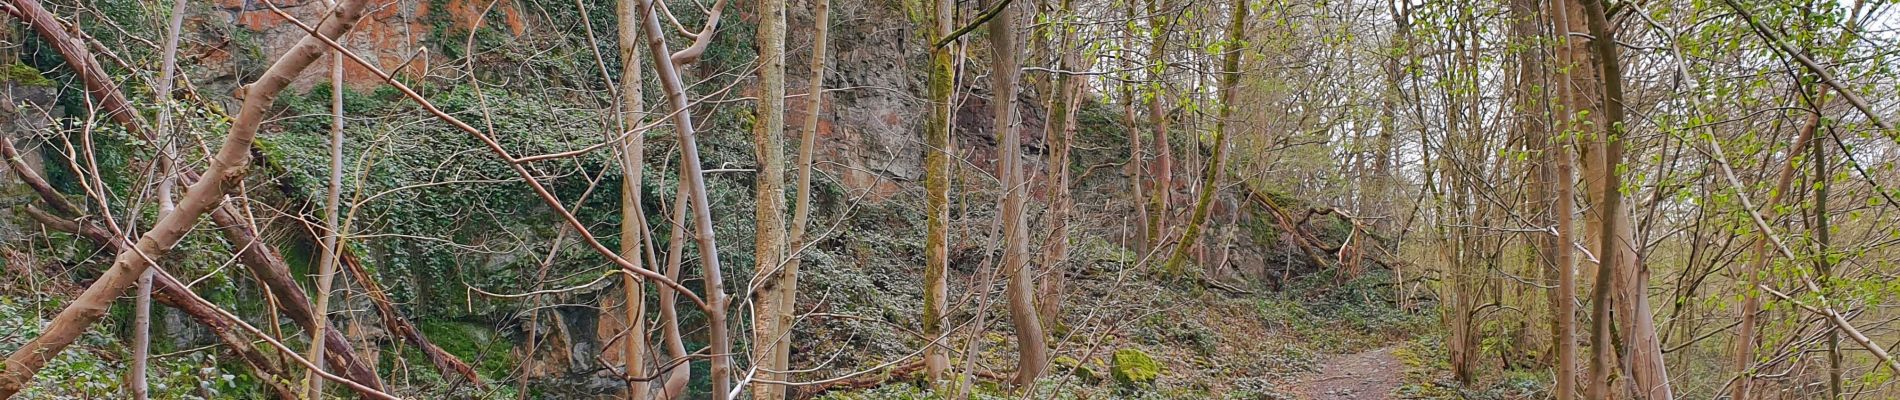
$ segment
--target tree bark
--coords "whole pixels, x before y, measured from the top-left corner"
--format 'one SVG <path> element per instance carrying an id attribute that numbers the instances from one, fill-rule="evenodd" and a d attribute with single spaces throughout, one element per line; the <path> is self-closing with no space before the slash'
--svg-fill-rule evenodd
<path id="1" fill-rule="evenodd" d="M 1598 254 L 1601 267 L 1599 273 L 1611 276 L 1616 281 L 1613 287 L 1598 289 L 1598 293 L 1614 290 L 1618 297 L 1618 318 L 1625 336 L 1630 372 L 1639 399 L 1666 400 L 1673 397 L 1646 293 L 1648 273 L 1638 256 L 1638 244 L 1633 243 L 1634 237 L 1630 213 L 1622 198 L 1623 177 L 1618 166 L 1623 163 L 1626 128 L 1621 67 L 1614 33 L 1610 28 L 1603 1 L 1581 0 L 1590 33 L 1596 67 L 1601 78 L 1602 104 L 1607 124 L 1601 134 L 1603 165 L 1599 172 L 1603 177 L 1601 190 L 1600 247 Z M 1599 344 L 1607 345 L 1607 340 L 1601 340 Z"/>
<path id="2" fill-rule="evenodd" d="M 1001 214 L 1003 229 L 1003 268 L 1009 279 L 1007 286 L 1009 315 L 1017 337 L 1018 369 L 1015 384 L 1019 387 L 1029 387 L 1040 376 L 1047 363 L 1046 338 L 1040 318 L 1036 315 L 1034 269 L 1030 264 L 1026 217 L 1026 193 L 1021 148 L 1021 135 L 1016 129 L 1016 114 L 1019 66 L 1017 61 L 1016 12 L 1012 5 L 1002 5 L 999 13 L 988 25 L 993 54 L 991 80 L 993 97 L 991 101 L 995 129 L 1000 139 L 997 157 L 1004 198 Z"/>
<path id="3" fill-rule="evenodd" d="M 1548 50 L 1540 26 L 1554 22 L 1554 17 L 1541 8 L 1538 0 L 1516 0 L 1511 2 L 1513 38 L 1520 43 L 1526 43 L 1530 48 L 1515 55 L 1519 69 L 1513 95 L 1519 116 L 1514 120 L 1526 141 L 1526 147 L 1535 153 L 1534 164 L 1530 166 L 1533 180 L 1529 191 L 1533 200 L 1531 214 L 1538 228 L 1547 228 L 1551 231 L 1533 233 L 1531 241 L 1538 246 L 1538 263 L 1556 285 L 1548 292 L 1547 301 L 1551 315 L 1552 350 L 1555 356 L 1553 394 L 1557 400 L 1572 400 L 1576 394 L 1575 292 L 1576 288 L 1571 233 L 1572 228 L 1571 177 L 1568 140 L 1553 136 L 1555 108 L 1550 99 L 1562 98 L 1561 92 L 1566 85 L 1551 85 L 1549 64 L 1542 50 Z"/>
<path id="4" fill-rule="evenodd" d="M 184 0 L 175 0 L 169 18 L 165 40 L 160 52 L 162 58 L 160 75 L 154 86 L 154 95 L 158 107 L 157 134 L 162 141 L 155 171 L 159 182 L 155 194 L 159 207 L 157 215 L 160 219 L 176 210 L 176 204 L 173 193 L 177 180 L 175 173 L 178 157 L 175 144 L 177 139 L 170 136 L 171 103 L 170 98 L 172 83 L 175 75 L 178 38 L 181 30 L 185 4 Z M 135 307 L 131 364 L 128 368 L 128 389 L 133 400 L 144 400 L 149 398 L 147 375 L 150 347 L 151 298 L 154 275 L 153 270 L 148 270 L 139 277 Z"/>
<path id="5" fill-rule="evenodd" d="M 720 396 L 728 396 L 731 390 L 730 377 L 731 349 L 726 310 L 729 301 L 724 289 L 717 243 L 713 235 L 713 226 L 696 139 L 690 106 L 686 98 L 685 87 L 674 62 L 657 62 L 653 63 L 673 117 L 675 132 L 680 142 L 682 183 L 688 190 L 703 271 L 704 293 L 707 310 L 709 345 L 708 351 L 712 354 L 709 374 L 713 392 Z M 652 0 L 640 0 L 639 6 L 650 54 L 656 60 L 669 57 L 669 49 Z"/>
<path id="6" fill-rule="evenodd" d="M 288 267 L 274 248 L 258 239 L 256 228 L 248 220 L 241 218 L 229 203 L 213 207 L 209 213 L 228 241 L 233 243 L 239 263 L 249 268 L 268 287 L 280 306 L 306 331 L 314 328 L 309 299 L 289 275 Z M 87 86 L 89 95 L 105 110 L 120 110 L 129 108 L 128 101 L 85 46 L 67 45 L 86 42 L 78 36 L 84 32 L 67 29 L 53 16 L 32 0 L 11 0 L 9 11 L 33 26 L 44 41 L 57 44 L 56 50 Z M 346 376 L 373 389 L 382 389 L 379 380 L 365 365 L 354 358 L 354 353 L 342 335 L 326 335 L 327 357 L 332 364 L 346 366 Z M 148 142 L 161 142 L 158 133 L 148 128 L 135 112 L 108 111 L 107 116 Z M 192 185 L 200 179 L 199 173 L 183 163 L 174 163 L 179 184 Z M 79 216 L 80 211 L 69 203 L 62 201 L 48 204 L 58 212 Z M 48 186 L 34 186 L 44 198 L 59 198 L 59 194 Z"/>
<path id="7" fill-rule="evenodd" d="M 784 0 L 760 0 L 758 4 L 759 21 L 757 25 L 756 46 L 759 52 L 758 81 L 759 89 L 753 131 L 757 169 L 755 176 L 755 283 L 750 294 L 755 305 L 751 346 L 753 367 L 757 378 L 751 386 L 754 400 L 779 400 L 785 396 L 784 386 L 767 381 L 784 381 L 779 372 L 789 369 L 776 357 L 778 343 L 789 341 L 790 327 L 781 324 L 780 314 L 791 314 L 791 305 L 785 302 L 783 291 L 797 278 L 782 270 L 785 253 L 785 174 L 784 167 L 785 45 L 786 25 Z"/>
<path id="8" fill-rule="evenodd" d="M 923 335 L 930 341 L 924 353 L 928 386 L 941 390 L 940 382 L 948 365 L 947 349 L 940 345 L 946 323 L 948 254 L 949 193 L 953 144 L 950 138 L 950 120 L 954 114 L 955 74 L 955 48 L 949 45 L 931 48 L 931 63 L 928 81 L 929 119 L 925 128 L 925 190 L 926 238 L 923 298 Z M 932 40 L 942 40 L 953 32 L 955 0 L 932 0 L 931 24 L 933 29 Z"/>
<path id="9" fill-rule="evenodd" d="M 1167 44 L 1172 23 L 1171 17 L 1166 14 L 1166 10 L 1171 7 L 1169 0 L 1149 0 L 1150 26 L 1154 34 L 1149 55 L 1150 117 L 1157 154 L 1151 172 L 1154 176 L 1154 191 L 1149 194 L 1153 202 L 1148 213 L 1149 220 L 1143 225 L 1149 248 L 1141 249 L 1144 253 L 1164 245 L 1167 240 L 1169 217 L 1173 196 L 1171 143 L 1167 138 L 1170 120 L 1166 103 L 1166 74 L 1169 64 L 1166 58 Z"/>
<path id="10" fill-rule="evenodd" d="M 179 204 L 176 212 L 161 219 L 127 251 L 119 253 L 112 265 L 98 280 L 57 315 L 41 336 L 21 347 L 5 360 L 5 371 L 0 371 L 0 399 L 9 398 L 18 393 L 48 361 L 69 345 L 93 323 L 103 317 L 112 302 L 120 295 L 150 266 L 151 259 L 160 257 L 190 231 L 198 218 L 221 202 L 226 191 L 242 176 L 249 161 L 250 144 L 264 115 L 280 90 L 321 55 L 325 45 L 317 38 L 305 37 L 269 68 L 257 81 L 247 86 L 243 104 L 226 137 L 211 163 L 208 177 L 193 184 Z M 349 30 L 362 15 L 366 0 L 346 0 L 332 11 L 333 15 L 318 26 L 318 33 L 328 37 L 338 37 Z M 13 0 L 16 11 L 28 14 L 46 14 L 32 0 Z M 37 30 L 56 29 L 44 24 L 34 24 Z"/>
<path id="11" fill-rule="evenodd" d="M 617 30 L 617 49 L 621 62 L 621 75 L 619 84 L 620 126 L 621 133 L 619 155 L 622 170 L 620 244 L 618 249 L 621 256 L 636 265 L 642 261 L 640 252 L 646 233 L 641 191 L 644 168 L 644 132 L 634 132 L 644 121 L 641 59 L 638 49 L 640 20 L 633 0 L 616 1 Z M 627 273 L 622 276 L 623 298 L 621 309 L 626 326 L 621 351 L 621 358 L 628 387 L 626 394 L 627 400 L 645 400 L 649 394 L 650 382 L 634 380 L 646 375 L 645 363 L 648 344 L 645 327 L 645 299 L 643 281 Z"/>
<path id="12" fill-rule="evenodd" d="M 1044 136 L 1049 150 L 1046 159 L 1047 180 L 1045 188 L 1049 204 L 1044 218 L 1048 223 L 1049 237 L 1047 246 L 1042 254 L 1042 264 L 1046 269 L 1038 289 L 1038 313 L 1045 327 L 1062 326 L 1060 313 L 1070 250 L 1070 221 L 1074 206 L 1071 190 L 1071 152 L 1076 122 L 1076 109 L 1081 90 L 1086 83 L 1086 77 L 1073 75 L 1066 71 L 1081 67 L 1075 41 L 1075 30 L 1070 21 L 1076 17 L 1071 0 L 1063 0 L 1058 14 L 1054 16 L 1060 22 L 1053 27 L 1062 35 L 1057 42 L 1059 56 L 1056 66 L 1052 86 L 1055 91 L 1051 96 L 1047 110 L 1048 119 L 1045 125 Z"/>
<path id="13" fill-rule="evenodd" d="M 339 221 L 340 196 L 342 187 L 343 149 L 344 140 L 343 103 L 343 56 L 340 51 L 332 50 L 330 56 L 332 62 L 330 70 L 331 74 L 332 124 L 330 135 L 330 161 L 329 182 L 325 193 L 323 234 L 320 238 L 321 251 L 316 279 L 315 308 L 315 329 L 311 331 L 311 343 L 318 343 L 329 330 L 329 301 L 340 252 L 344 228 Z M 320 345 L 311 345 L 309 359 L 315 366 L 308 377 L 308 395 L 311 400 L 320 400 L 323 396 L 323 380 L 316 371 L 326 368 L 323 359 L 325 347 Z"/>
<path id="14" fill-rule="evenodd" d="M 226 346 L 252 369 L 253 374 L 266 383 L 274 396 L 286 400 L 299 398 L 295 391 L 284 385 L 287 381 L 280 366 L 266 358 L 246 339 L 232 330 L 232 323 L 209 309 L 210 305 L 195 302 L 196 296 L 184 296 L 184 286 L 165 276 L 154 276 L 155 294 L 153 299 L 160 303 L 182 311 L 208 329 Z M 125 251 L 129 246 L 123 239 L 94 224 L 82 223 L 56 216 L 29 204 L 24 213 L 34 220 L 52 229 L 79 235 L 116 254 Z M 77 209 L 63 197 L 47 197 L 46 193 L 57 193 L 49 184 L 20 161 L 19 155 L 10 138 L 0 137 L 0 156 L 24 183 L 41 193 L 43 202 L 56 209 Z"/>
<path id="15" fill-rule="evenodd" d="M 669 279 L 677 281 L 683 269 L 683 251 L 687 233 L 685 215 L 689 205 L 689 189 L 681 184 L 677 189 L 672 213 L 669 220 L 672 228 L 669 236 L 667 258 L 664 274 Z M 667 349 L 669 357 L 676 360 L 683 360 L 690 356 L 685 349 L 677 314 L 677 296 L 673 288 L 658 284 L 657 289 L 660 322 L 664 344 Z M 663 400 L 677 399 L 683 396 L 692 371 L 689 365 L 680 365 L 667 370 L 660 371 L 668 374 L 656 399 Z"/>
<path id="16" fill-rule="evenodd" d="M 820 116 L 823 108 L 825 73 L 827 58 L 829 26 L 829 0 L 813 0 L 813 48 L 810 61 L 805 118 L 801 127 L 796 165 L 798 177 L 792 220 L 788 230 L 786 258 L 783 262 L 783 280 L 776 294 L 781 305 L 777 323 L 783 338 L 774 343 L 774 360 L 780 368 L 790 369 L 791 335 L 794 331 L 799 269 L 801 265 L 801 253 L 808 244 L 807 230 L 810 219 L 814 161 Z M 782 398 L 787 388 L 782 386 L 778 389 Z"/>
<path id="17" fill-rule="evenodd" d="M 1232 116 L 1239 83 L 1240 67 L 1246 40 L 1245 31 L 1248 6 L 1245 0 L 1235 0 L 1232 6 L 1232 20 L 1229 29 L 1229 40 L 1221 47 L 1226 53 L 1221 75 L 1219 115 L 1215 122 L 1213 150 L 1203 174 L 1203 181 L 1200 193 L 1181 240 L 1177 245 L 1164 270 L 1169 276 L 1178 276 L 1184 273 L 1182 265 L 1201 235 L 1214 196 L 1219 191 L 1220 179 L 1225 167 L 1223 163 L 1226 144 L 1226 124 Z"/>

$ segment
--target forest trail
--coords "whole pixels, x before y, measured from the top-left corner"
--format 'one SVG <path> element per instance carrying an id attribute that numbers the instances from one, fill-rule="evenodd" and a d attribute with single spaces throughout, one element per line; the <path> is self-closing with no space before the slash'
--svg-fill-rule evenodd
<path id="1" fill-rule="evenodd" d="M 1333 356 L 1323 361 L 1317 372 L 1301 375 L 1293 386 L 1298 399 L 1309 400 L 1378 400 L 1393 399 L 1393 393 L 1400 385 L 1405 368 L 1394 355 L 1397 345 L 1353 354 Z"/>

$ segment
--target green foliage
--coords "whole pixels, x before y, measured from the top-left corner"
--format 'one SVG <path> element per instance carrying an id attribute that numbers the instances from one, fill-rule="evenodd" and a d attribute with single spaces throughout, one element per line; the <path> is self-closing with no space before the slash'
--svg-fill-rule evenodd
<path id="1" fill-rule="evenodd" d="M 129 349 L 107 333 L 110 324 L 97 324 L 79 337 L 72 347 L 52 359 L 35 377 L 18 398 L 114 398 L 124 392 L 123 384 Z M 151 397 L 166 399 L 232 399 L 261 398 L 255 379 L 239 366 L 222 363 L 216 349 L 194 351 L 152 359 L 147 373 Z M 11 353 L 32 338 L 37 337 L 49 322 L 41 316 L 55 311 L 64 305 L 50 300 L 0 295 L 0 333 L 0 353 Z M 162 346 L 163 342 L 155 341 L 154 346 Z"/>
<path id="2" fill-rule="evenodd" d="M 1301 277 L 1290 284 L 1288 289 L 1260 301 L 1261 316 L 1267 320 L 1280 322 L 1304 343 L 1322 351 L 1340 353 L 1362 350 L 1387 342 L 1390 337 L 1405 336 L 1415 332 L 1430 332 L 1436 316 L 1430 313 L 1414 313 L 1398 308 L 1389 284 L 1392 279 L 1386 270 L 1373 270 L 1355 279 L 1340 283 L 1330 270 Z"/>
<path id="3" fill-rule="evenodd" d="M 498 377 L 509 376 L 518 364 L 509 342 L 501 339 L 491 327 L 462 322 L 426 320 L 418 323 L 418 328 L 434 343 L 446 351 L 472 364 L 480 374 L 486 377 Z M 410 360 L 418 365 L 427 365 L 426 361 L 422 359 Z M 419 358 L 420 353 L 410 353 Z"/>

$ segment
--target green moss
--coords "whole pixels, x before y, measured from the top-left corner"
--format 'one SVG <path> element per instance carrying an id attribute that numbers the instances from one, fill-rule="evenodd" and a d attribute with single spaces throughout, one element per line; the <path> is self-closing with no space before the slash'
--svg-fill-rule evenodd
<path id="1" fill-rule="evenodd" d="M 1061 356 L 1054 359 L 1053 364 L 1057 365 L 1059 370 L 1067 370 L 1078 379 L 1085 383 L 1094 384 L 1101 381 L 1100 373 L 1084 363 L 1074 358 L 1066 356 Z"/>
<path id="2" fill-rule="evenodd" d="M 38 69 L 20 62 L 16 62 L 5 67 L 4 71 L 0 72 L 6 74 L 0 80 L 12 81 L 18 84 L 28 86 L 49 87 L 54 86 L 55 82 L 45 77 Z"/>
<path id="3" fill-rule="evenodd" d="M 1147 385 L 1155 382 L 1163 368 L 1156 360 L 1141 350 L 1133 348 L 1124 348 L 1116 351 L 1112 357 L 1113 363 L 1111 373 L 1114 379 L 1119 383 L 1125 386 Z"/>
<path id="4" fill-rule="evenodd" d="M 419 324 L 419 328 L 429 340 L 449 353 L 473 364 L 482 375 L 490 377 L 507 376 L 516 364 L 507 341 L 498 339 L 491 328 L 460 322 L 424 321 Z"/>

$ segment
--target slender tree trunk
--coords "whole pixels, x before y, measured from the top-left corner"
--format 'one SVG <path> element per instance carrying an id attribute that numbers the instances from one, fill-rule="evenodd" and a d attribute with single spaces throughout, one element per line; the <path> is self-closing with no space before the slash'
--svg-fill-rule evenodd
<path id="1" fill-rule="evenodd" d="M 1044 135 L 1048 148 L 1045 167 L 1048 178 L 1045 188 L 1049 205 L 1045 215 L 1050 237 L 1042 255 L 1042 265 L 1047 269 L 1038 287 L 1038 313 L 1045 327 L 1061 326 L 1062 322 L 1060 314 L 1070 248 L 1070 228 L 1069 223 L 1074 205 L 1071 190 L 1071 150 L 1075 128 L 1078 97 L 1086 79 L 1064 72 L 1054 73 L 1053 92 L 1048 107 Z M 1074 30 L 1069 21 L 1077 16 L 1073 13 L 1072 0 L 1063 0 L 1055 17 L 1060 22 L 1052 26 L 1062 36 L 1056 42 L 1058 58 L 1055 70 L 1064 71 L 1079 67 Z"/>
<path id="2" fill-rule="evenodd" d="M 1226 124 L 1232 116 L 1239 82 L 1241 60 L 1245 49 L 1245 30 L 1249 4 L 1244 0 L 1234 0 L 1228 41 L 1220 47 L 1227 52 L 1221 73 L 1219 115 L 1214 124 L 1214 146 L 1203 175 L 1201 190 L 1181 241 L 1177 245 L 1164 270 L 1169 276 L 1177 276 L 1184 273 L 1182 265 L 1198 240 L 1208 216 L 1212 200 L 1219 189 L 1220 179 L 1224 169 L 1223 160 L 1226 144 Z"/>
<path id="3" fill-rule="evenodd" d="M 784 386 L 763 381 L 783 380 L 776 371 L 788 370 L 776 357 L 777 343 L 789 340 L 789 327 L 781 325 L 779 315 L 791 313 L 782 292 L 794 278 L 781 269 L 785 251 L 784 125 L 785 85 L 785 0 L 763 0 L 758 3 L 757 48 L 759 52 L 759 90 L 753 132 L 758 171 L 755 176 L 755 272 L 760 283 L 752 294 L 756 308 L 753 314 L 752 357 L 758 380 L 752 384 L 753 399 L 778 400 L 784 396 Z"/>
<path id="4" fill-rule="evenodd" d="M 1144 228 L 1149 246 L 1162 246 L 1167 242 L 1169 216 L 1173 197 L 1171 144 L 1168 139 L 1170 119 L 1167 107 L 1166 74 L 1169 64 L 1166 51 L 1173 18 L 1166 13 L 1171 6 L 1169 0 L 1149 0 L 1150 25 L 1153 35 L 1149 56 L 1149 72 L 1150 117 L 1157 154 L 1151 172 L 1154 176 L 1154 191 L 1150 195 L 1153 202 Z M 1142 252 L 1152 251 L 1154 247 L 1147 247 Z"/>
<path id="5" fill-rule="evenodd" d="M 1017 62 L 1016 15 L 1015 6 L 1005 4 L 996 17 L 988 22 L 993 54 L 991 77 L 993 99 L 990 103 L 994 114 L 994 126 L 1001 139 L 997 154 L 998 175 L 1002 177 L 1003 205 L 1000 215 L 1003 227 L 1003 269 L 1008 276 L 1008 306 L 1017 338 L 1019 358 L 1017 375 L 1014 382 L 1019 387 L 1028 387 L 1040 376 L 1047 363 L 1046 340 L 1040 318 L 1036 315 L 1034 269 L 1030 264 L 1026 217 L 1026 192 L 1021 151 L 1021 134 L 1017 131 L 1016 118 L 1019 66 Z"/>
<path id="6" fill-rule="evenodd" d="M 682 183 L 688 189 L 703 272 L 705 302 L 709 305 L 707 312 L 709 345 L 707 350 L 712 356 L 709 374 L 713 392 L 720 396 L 727 396 L 730 392 L 731 347 L 726 312 L 729 300 L 724 288 L 716 240 L 713 235 L 713 226 L 696 139 L 696 135 L 683 81 L 679 75 L 676 62 L 655 62 L 654 65 L 674 120 L 674 128 L 680 142 Z M 670 59 L 668 46 L 652 0 L 639 0 L 649 52 L 655 60 Z"/>
<path id="7" fill-rule="evenodd" d="M 160 154 L 157 160 L 159 181 L 155 195 L 159 205 L 157 216 L 161 219 L 175 211 L 176 203 L 172 193 L 177 183 L 175 163 L 179 160 L 175 145 L 177 138 L 170 134 L 172 109 L 170 100 L 172 83 L 175 75 L 177 46 L 182 25 L 185 0 L 174 0 L 161 53 L 162 60 L 160 76 L 154 87 L 154 94 L 159 108 L 156 129 L 161 142 Z M 135 306 L 132 351 L 132 365 L 128 367 L 128 389 L 133 400 L 144 400 L 149 398 L 149 386 L 146 378 L 150 351 L 151 307 L 154 271 L 149 269 L 140 275 Z"/>
<path id="8" fill-rule="evenodd" d="M 807 232 L 812 208 L 813 169 L 820 115 L 823 109 L 825 73 L 827 59 L 829 24 L 829 0 L 813 0 L 813 48 L 810 61 L 805 118 L 801 127 L 797 160 L 798 178 L 791 225 L 788 229 L 788 250 L 784 269 L 785 279 L 777 294 L 782 305 L 778 323 L 786 338 L 776 342 L 774 358 L 782 368 L 790 368 L 791 336 L 796 315 L 797 279 L 801 262 L 800 254 L 808 244 Z"/>
<path id="9" fill-rule="evenodd" d="M 687 186 L 681 185 L 677 188 L 670 218 L 671 230 L 669 237 L 665 275 L 670 279 L 677 281 L 683 269 L 683 251 L 686 240 L 686 210 L 690 207 L 689 192 Z M 671 359 L 684 361 L 690 356 L 685 349 L 677 314 L 677 297 L 673 288 L 660 284 L 657 290 L 660 321 L 664 343 Z M 669 373 L 656 399 L 665 400 L 677 399 L 682 397 L 690 380 L 691 368 L 685 364 L 660 369 Z"/>
<path id="10" fill-rule="evenodd" d="M 644 168 L 644 132 L 632 132 L 644 123 L 642 58 L 638 51 L 640 19 L 636 12 L 635 0 L 616 1 L 617 31 L 617 51 L 621 61 L 621 75 L 619 84 L 620 166 L 623 172 L 620 198 L 621 216 L 619 254 L 637 267 L 642 267 L 641 249 L 647 233 L 642 203 L 642 191 Z M 622 319 L 626 324 L 621 353 L 627 385 L 626 399 L 631 400 L 646 400 L 651 386 L 649 382 L 637 380 L 646 376 L 648 339 L 646 335 L 644 287 L 641 280 L 629 274 L 623 274 L 621 283 L 623 288 Z"/>
<path id="11" fill-rule="evenodd" d="M 1829 184 L 1831 177 L 1828 172 L 1828 163 L 1824 145 L 1814 144 L 1812 148 L 1812 162 L 1814 166 L 1813 186 L 1814 233 L 1818 254 L 1815 258 L 1816 267 L 1824 291 L 1832 291 L 1833 267 L 1830 251 L 1831 241 L 1830 223 L 1828 214 Z M 1843 381 L 1843 362 L 1840 346 L 1840 331 L 1838 326 L 1828 328 L 1827 337 L 1828 383 L 1829 399 L 1842 399 L 1844 394 Z M 1833 296 L 1832 292 L 1823 292 L 1824 296 Z"/>
<path id="12" fill-rule="evenodd" d="M 323 358 L 325 346 L 317 345 L 330 329 L 328 321 L 330 295 L 340 253 L 341 239 L 344 230 L 339 221 L 339 213 L 343 160 L 343 83 L 343 54 L 333 49 L 329 54 L 332 61 L 331 78 L 332 120 L 330 143 L 330 171 L 324 207 L 324 222 L 322 228 L 325 233 L 321 238 L 321 251 L 316 279 L 315 308 L 315 328 L 312 332 L 309 360 L 316 366 L 308 377 L 308 396 L 313 400 L 323 398 L 323 379 L 317 372 L 325 368 Z"/>
<path id="13" fill-rule="evenodd" d="M 1575 398 L 1577 370 L 1576 322 L 1575 296 L 1577 291 L 1573 243 L 1574 224 L 1572 211 L 1574 194 L 1572 188 L 1574 184 L 1570 151 L 1567 138 L 1551 141 L 1545 158 L 1554 164 L 1553 179 L 1548 182 L 1554 192 L 1552 212 L 1555 218 L 1556 233 L 1549 250 L 1552 267 L 1556 269 L 1557 287 L 1553 296 L 1553 305 L 1556 333 L 1553 339 L 1556 345 L 1557 360 L 1555 392 L 1556 400 L 1570 400 Z"/>
<path id="14" fill-rule="evenodd" d="M 1568 85 L 1554 84 L 1544 51 L 1556 49 L 1534 44 L 1534 51 L 1521 55 L 1521 67 L 1525 73 L 1519 83 L 1520 112 L 1533 115 L 1519 121 L 1527 131 L 1528 148 L 1538 149 L 1537 165 L 1533 167 L 1539 180 L 1531 189 L 1539 210 L 1536 215 L 1541 226 L 1549 226 L 1553 231 L 1549 235 L 1538 233 L 1539 255 L 1548 276 L 1554 277 L 1555 285 L 1548 297 L 1552 321 L 1552 342 L 1556 359 L 1553 390 L 1556 400 L 1573 400 L 1576 395 L 1577 360 L 1576 331 L 1576 276 L 1573 255 L 1572 177 L 1569 139 L 1554 135 L 1562 99 L 1566 98 Z M 1537 27 L 1555 23 L 1559 10 L 1540 9 L 1541 1 L 1513 2 L 1514 10 L 1525 11 L 1517 23 L 1518 35 L 1526 40 L 1543 36 Z"/>
<path id="15" fill-rule="evenodd" d="M 198 180 L 179 203 L 177 211 L 156 222 L 129 251 L 119 253 L 112 265 L 96 282 L 58 314 L 41 336 L 24 345 L 6 359 L 4 371 L 0 371 L 0 399 L 10 398 L 24 388 L 38 370 L 70 344 L 94 322 L 103 317 L 111 303 L 129 287 L 150 265 L 151 260 L 161 257 L 193 227 L 198 218 L 221 202 L 226 191 L 242 176 L 249 159 L 250 145 L 265 114 L 278 92 L 321 55 L 325 47 L 322 41 L 313 37 L 306 37 L 279 59 L 255 82 L 246 86 L 243 104 L 223 143 L 212 160 L 207 179 Z M 340 37 L 361 17 L 366 1 L 346 0 L 316 30 L 325 37 Z M 15 8 L 31 8 L 22 12 L 44 14 L 44 10 L 30 0 L 14 0 Z M 58 29 L 53 26 L 35 25 L 36 29 Z"/>
<path id="16" fill-rule="evenodd" d="M 1600 248 L 1599 255 L 1602 274 L 1608 274 L 1616 279 L 1615 290 L 1619 298 L 1619 319 L 1622 323 L 1632 379 L 1638 398 L 1649 400 L 1667 400 L 1673 397 L 1646 293 L 1648 272 L 1637 255 L 1639 250 L 1634 238 L 1630 213 L 1622 198 L 1623 177 L 1619 169 L 1623 162 L 1626 128 L 1621 68 L 1614 32 L 1610 29 L 1604 3 L 1596 1 L 1583 0 L 1583 9 L 1592 38 L 1591 42 L 1602 86 L 1602 103 L 1607 124 L 1602 134 L 1604 168 L 1599 171 L 1603 176 L 1601 214 Z M 1613 288 L 1602 288 L 1599 294 Z"/>
<path id="17" fill-rule="evenodd" d="M 949 196 L 951 165 L 954 156 L 953 143 L 950 139 L 950 120 L 954 114 L 955 74 L 955 55 L 956 43 L 932 48 L 928 87 L 929 93 L 929 119 L 925 128 L 926 247 L 925 252 L 923 330 L 924 337 L 932 341 L 925 349 L 926 377 L 929 386 L 942 390 L 941 382 L 948 364 L 947 347 L 940 344 L 945 334 L 947 295 Z M 955 0 L 932 0 L 932 34 L 928 35 L 932 42 L 948 37 L 954 29 Z"/>

